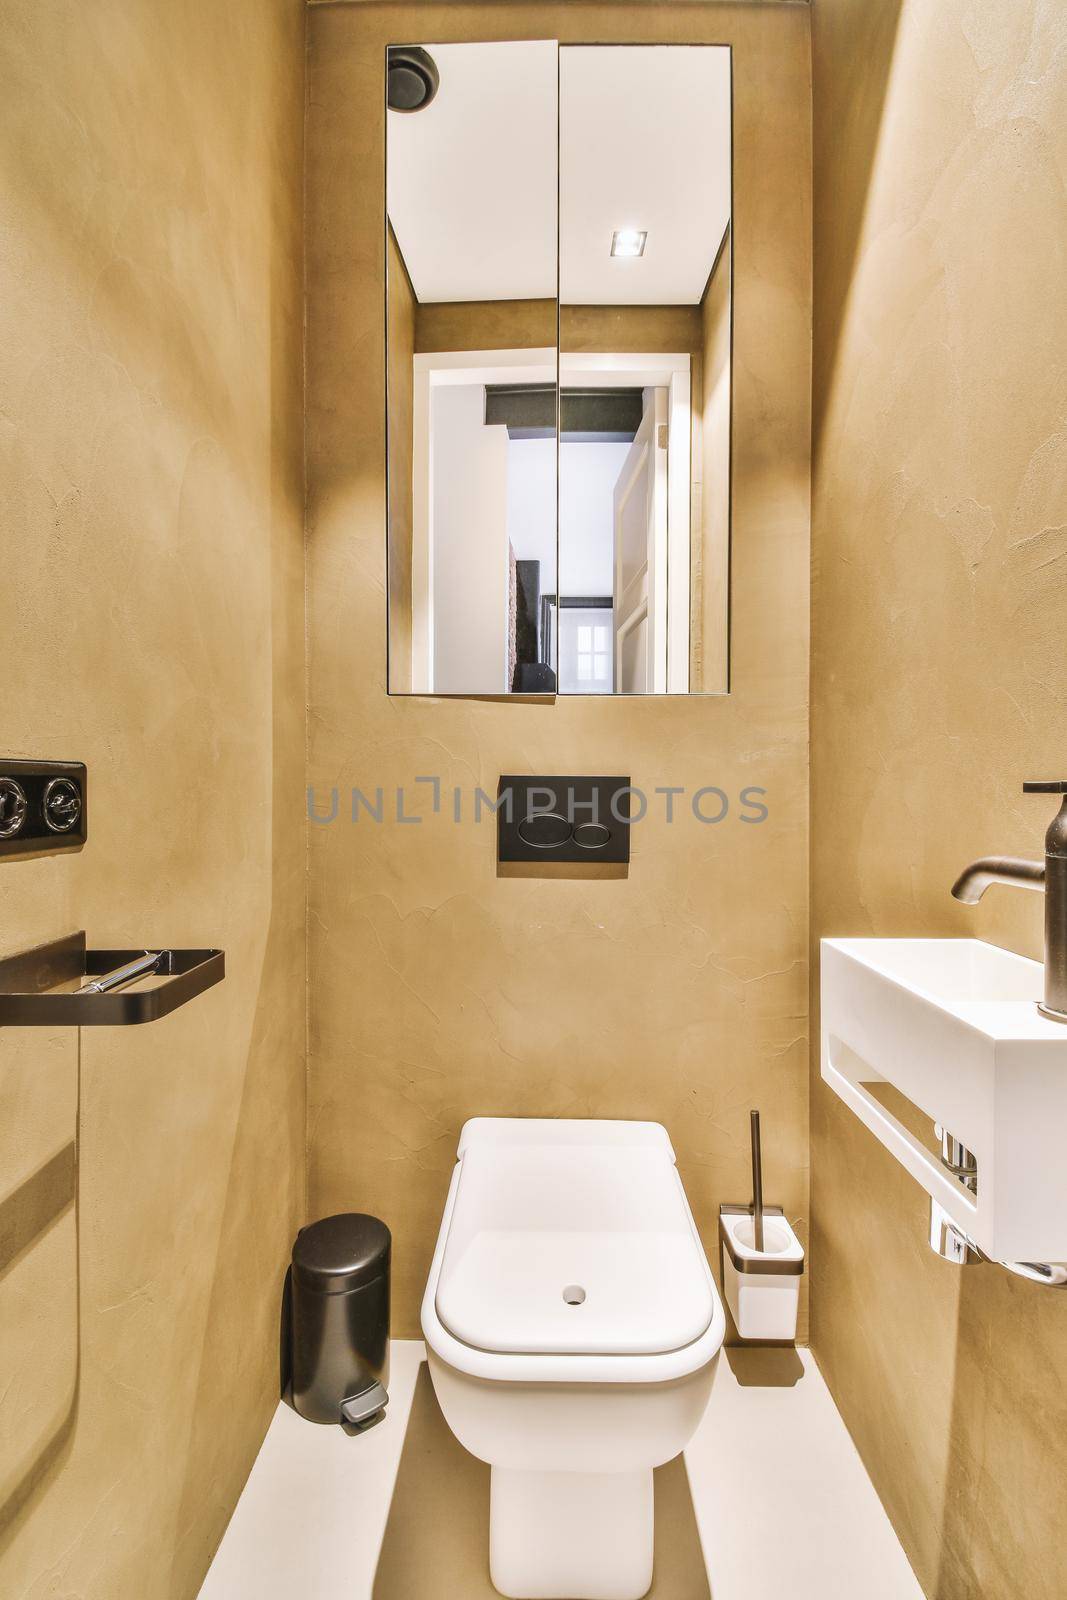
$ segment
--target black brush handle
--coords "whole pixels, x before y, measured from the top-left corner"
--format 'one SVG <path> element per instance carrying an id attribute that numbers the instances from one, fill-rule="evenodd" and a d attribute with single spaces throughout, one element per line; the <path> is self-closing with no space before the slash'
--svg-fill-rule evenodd
<path id="1" fill-rule="evenodd" d="M 764 1249 L 764 1229 L 760 1117 L 759 1110 L 752 1110 L 750 1114 L 753 1200 L 752 1210 L 753 1218 L 753 1242 L 755 1250 L 761 1253 Z"/>

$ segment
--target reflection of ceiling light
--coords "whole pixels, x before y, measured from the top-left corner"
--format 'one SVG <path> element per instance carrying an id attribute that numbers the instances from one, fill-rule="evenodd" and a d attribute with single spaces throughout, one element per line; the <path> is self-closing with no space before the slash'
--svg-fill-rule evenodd
<path id="1" fill-rule="evenodd" d="M 612 237 L 611 252 L 611 257 L 624 257 L 633 258 L 643 256 L 648 232 L 630 228 L 615 230 Z"/>

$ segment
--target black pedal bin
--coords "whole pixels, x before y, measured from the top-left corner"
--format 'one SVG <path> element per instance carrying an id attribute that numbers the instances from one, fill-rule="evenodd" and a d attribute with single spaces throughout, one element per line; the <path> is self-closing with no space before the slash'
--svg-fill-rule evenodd
<path id="1" fill-rule="evenodd" d="M 378 1219 L 361 1213 L 347 1213 L 324 1218 L 300 1230 L 293 1248 L 291 1295 L 292 1335 L 291 1351 L 292 1405 L 304 1418 L 319 1423 L 357 1422 L 360 1427 L 379 1418 L 387 1396 L 389 1335 L 391 1238 L 388 1228 Z M 343 1407 L 363 1395 L 364 1403 Z"/>

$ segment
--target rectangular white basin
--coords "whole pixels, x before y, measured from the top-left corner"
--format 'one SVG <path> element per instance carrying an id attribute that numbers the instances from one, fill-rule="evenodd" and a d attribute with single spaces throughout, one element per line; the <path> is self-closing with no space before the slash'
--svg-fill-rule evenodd
<path id="1" fill-rule="evenodd" d="M 1067 1261 L 1067 1027 L 1042 1016 L 1036 1004 L 1043 991 L 1042 965 L 974 939 L 857 939 L 822 940 L 821 993 L 821 1072 L 825 1081 L 985 1253 L 995 1260 Z M 934 1123 L 939 1123 L 978 1158 L 978 1195 L 969 1194 L 932 1151 L 869 1091 L 868 1084 L 888 1082 Z"/>

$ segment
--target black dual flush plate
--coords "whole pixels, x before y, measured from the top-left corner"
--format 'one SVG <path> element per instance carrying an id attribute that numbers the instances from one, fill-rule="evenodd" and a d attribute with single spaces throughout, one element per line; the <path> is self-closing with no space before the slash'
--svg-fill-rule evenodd
<path id="1" fill-rule="evenodd" d="M 627 863 L 630 858 L 630 777 L 534 776 L 504 775 L 499 780 L 497 796 L 497 860 L 502 863 L 518 862 Z"/>
<path id="2" fill-rule="evenodd" d="M 83 763 L 64 761 L 31 761 L 0 757 L 0 858 L 12 855 L 73 850 L 85 845 L 87 836 L 87 770 Z"/>

